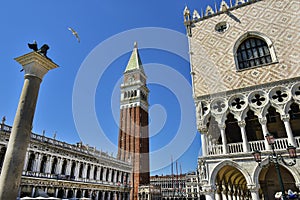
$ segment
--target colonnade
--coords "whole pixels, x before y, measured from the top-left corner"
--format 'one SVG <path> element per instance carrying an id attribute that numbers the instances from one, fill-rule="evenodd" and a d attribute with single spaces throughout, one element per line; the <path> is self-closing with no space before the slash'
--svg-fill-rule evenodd
<path id="1" fill-rule="evenodd" d="M 56 155 L 52 155 L 39 152 L 27 151 L 24 167 L 24 175 L 44 176 L 48 176 L 52 177 L 55 175 L 59 179 L 68 179 L 78 181 L 98 182 L 99 181 L 108 183 L 112 183 L 116 185 L 127 185 L 129 182 L 129 173 L 123 171 L 119 169 L 110 168 L 99 164 L 76 159 L 77 160 L 65 157 L 61 157 Z"/>
<path id="2" fill-rule="evenodd" d="M 43 193 L 47 193 L 49 196 L 57 198 L 90 198 L 94 200 L 128 200 L 130 199 L 130 195 L 128 191 L 112 191 L 97 189 L 91 189 L 73 188 L 63 187 L 65 188 L 57 187 L 47 187 L 35 186 L 21 185 L 19 192 L 19 196 L 24 196 L 24 195 L 32 197 L 36 196 L 38 194 Z"/>

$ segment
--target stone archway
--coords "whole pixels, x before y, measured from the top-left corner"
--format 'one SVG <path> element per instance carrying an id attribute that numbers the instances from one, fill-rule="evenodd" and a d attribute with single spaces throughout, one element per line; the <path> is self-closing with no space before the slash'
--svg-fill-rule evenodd
<path id="1" fill-rule="evenodd" d="M 261 196 L 266 200 L 273 200 L 276 192 L 279 192 L 280 190 L 279 180 L 278 177 L 274 164 L 271 164 L 264 168 L 263 168 L 259 174 L 259 183 L 261 188 L 260 191 L 260 196 Z M 293 191 L 299 192 L 299 191 L 296 186 L 295 183 L 296 182 L 293 176 L 285 167 L 281 166 L 280 165 L 281 178 L 282 176 L 283 184 L 284 185 L 286 192 L 289 188 Z"/>
<path id="2" fill-rule="evenodd" d="M 247 182 L 246 178 L 242 173 L 240 170 L 233 166 L 228 165 L 224 165 L 217 173 L 215 182 L 216 184 L 216 195 L 216 199 L 251 199 L 251 194 L 247 186 Z"/>

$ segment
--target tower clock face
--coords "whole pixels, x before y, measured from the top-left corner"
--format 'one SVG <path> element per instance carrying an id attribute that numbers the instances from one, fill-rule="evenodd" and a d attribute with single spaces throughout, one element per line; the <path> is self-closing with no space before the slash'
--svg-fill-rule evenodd
<path id="1" fill-rule="evenodd" d="M 129 84 L 130 83 L 134 81 L 135 79 L 135 78 L 132 74 L 128 79 Z"/>

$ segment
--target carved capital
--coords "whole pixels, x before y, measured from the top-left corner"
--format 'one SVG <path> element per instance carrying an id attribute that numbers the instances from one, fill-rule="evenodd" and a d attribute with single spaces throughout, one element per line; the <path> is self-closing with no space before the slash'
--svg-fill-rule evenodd
<path id="1" fill-rule="evenodd" d="M 263 118 L 258 118 L 260 124 L 262 125 L 266 125 L 267 124 L 267 120 L 266 117 L 261 117 Z"/>
<path id="2" fill-rule="evenodd" d="M 245 120 L 240 120 L 242 121 L 238 121 L 238 124 L 239 126 L 244 128 L 246 125 L 246 124 Z"/>
<path id="3" fill-rule="evenodd" d="M 218 124 L 219 129 L 221 130 L 225 130 L 226 126 L 225 122 L 224 124 Z"/>
<path id="4" fill-rule="evenodd" d="M 284 122 L 289 122 L 290 118 L 291 117 L 287 114 L 283 115 L 281 115 L 281 120 Z"/>

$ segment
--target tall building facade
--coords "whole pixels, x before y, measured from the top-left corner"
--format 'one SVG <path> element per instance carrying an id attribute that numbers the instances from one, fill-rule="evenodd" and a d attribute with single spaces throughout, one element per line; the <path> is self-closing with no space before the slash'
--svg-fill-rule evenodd
<path id="1" fill-rule="evenodd" d="M 138 52 L 137 43 L 135 43 L 131 56 L 124 72 L 124 79 L 121 85 L 120 117 L 120 123 L 118 147 L 118 158 L 124 161 L 129 160 L 132 164 L 133 170 L 130 182 L 132 187 L 131 198 L 134 200 L 138 198 L 138 189 L 139 185 L 147 185 L 150 183 L 149 154 L 149 139 L 148 116 L 148 95 L 149 91 L 146 84 L 147 78 Z"/>
<path id="2" fill-rule="evenodd" d="M 286 163 L 279 159 L 279 166 L 285 191 L 289 189 L 299 193 L 300 185 L 300 158 L 290 159 L 286 150 L 288 146 L 293 145 L 299 154 L 300 138 L 300 113 L 299 109 L 300 101 L 300 37 L 299 32 L 300 4 L 299 0 L 231 0 L 226 2 L 222 0 L 220 6 L 208 6 L 202 13 L 195 10 L 191 13 L 187 6 L 184 11 L 184 23 L 187 29 L 194 100 L 196 109 L 197 127 L 201 134 L 202 154 L 198 159 L 198 167 L 201 193 L 205 195 L 207 200 L 218 199 L 274 199 L 275 193 L 281 191 L 280 183 L 274 162 L 269 162 L 275 158 L 269 155 L 273 152 L 265 137 L 270 133 L 275 137 L 274 152 L 286 160 Z M 262 161 L 259 166 L 255 161 L 251 153 L 256 150 L 262 151 Z M 294 164 L 290 166 L 285 164 Z"/>

